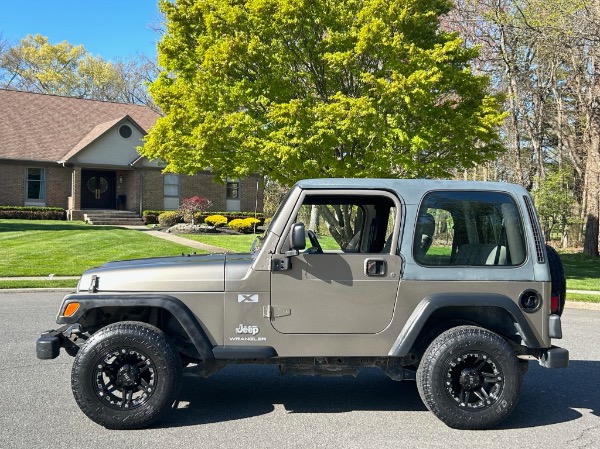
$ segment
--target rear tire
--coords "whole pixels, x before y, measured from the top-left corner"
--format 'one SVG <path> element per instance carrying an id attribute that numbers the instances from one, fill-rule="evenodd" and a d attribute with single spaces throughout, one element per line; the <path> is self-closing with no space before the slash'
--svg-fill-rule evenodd
<path id="1" fill-rule="evenodd" d="M 503 338 L 488 330 L 473 326 L 461 326 L 450 329 L 438 336 L 426 350 L 417 371 L 417 387 L 423 401 L 429 410 L 435 414 L 439 419 L 452 428 L 476 430 L 491 428 L 501 422 L 512 412 L 518 401 L 522 377 L 521 370 L 515 352 Z"/>
<path id="2" fill-rule="evenodd" d="M 180 386 L 182 375 L 181 358 L 161 330 L 148 324 L 136 322 L 121 322 L 108 325 L 92 335 L 76 356 L 72 370 L 71 381 L 72 389 L 76 402 L 84 413 L 93 421 L 109 429 L 136 429 L 145 427 L 164 416 L 170 409 L 175 400 Z"/>

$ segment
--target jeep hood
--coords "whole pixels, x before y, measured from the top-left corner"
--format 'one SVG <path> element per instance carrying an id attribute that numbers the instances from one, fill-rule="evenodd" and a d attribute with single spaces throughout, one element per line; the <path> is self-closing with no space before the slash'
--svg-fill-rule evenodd
<path id="1" fill-rule="evenodd" d="M 225 267 L 228 260 L 249 267 L 252 261 L 249 256 L 216 254 L 218 255 L 185 255 L 174 257 L 167 257 L 129 260 L 107 263 L 99 267 L 86 271 L 79 280 L 78 291 L 113 292 L 181 292 L 185 291 L 218 292 L 223 292 L 225 288 Z"/>

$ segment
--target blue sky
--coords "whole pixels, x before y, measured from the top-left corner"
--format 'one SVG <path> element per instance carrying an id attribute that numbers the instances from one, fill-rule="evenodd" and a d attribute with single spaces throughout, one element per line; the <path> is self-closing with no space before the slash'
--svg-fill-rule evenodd
<path id="1" fill-rule="evenodd" d="M 120 57 L 124 59 L 142 52 L 153 59 L 156 53 L 155 48 L 160 36 L 149 27 L 160 24 L 162 19 L 157 6 L 157 0 L 0 0 L 0 37 L 12 46 L 29 34 L 40 34 L 48 37 L 51 44 L 56 44 L 65 40 L 74 45 L 82 44 L 87 51 L 106 60 L 113 60 Z"/>

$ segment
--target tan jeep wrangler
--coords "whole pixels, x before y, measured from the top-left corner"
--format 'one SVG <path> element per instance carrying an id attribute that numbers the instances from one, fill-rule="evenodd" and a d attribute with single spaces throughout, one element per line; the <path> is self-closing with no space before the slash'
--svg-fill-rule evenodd
<path id="1" fill-rule="evenodd" d="M 374 179 L 323 179 L 301 181 L 292 188 L 265 232 L 247 255 L 196 255 L 112 262 L 83 273 L 76 293 L 65 296 L 56 319 L 61 328 L 43 333 L 37 342 L 37 356 L 43 360 L 58 357 L 60 346 L 75 357 L 71 382 L 76 401 L 87 417 L 108 428 L 132 429 L 149 425 L 169 410 L 178 394 L 183 369 L 206 377 L 229 364 L 276 364 L 284 374 L 354 374 L 362 367 L 378 367 L 395 380 L 415 380 L 424 404 L 449 427 L 481 430 L 496 425 L 511 413 L 518 401 L 522 380 L 529 360 L 537 359 L 544 368 L 567 367 L 569 351 L 552 345 L 551 339 L 561 338 L 561 315 L 565 297 L 565 278 L 557 252 L 545 246 L 531 198 L 525 189 L 512 184 L 450 181 Z"/>

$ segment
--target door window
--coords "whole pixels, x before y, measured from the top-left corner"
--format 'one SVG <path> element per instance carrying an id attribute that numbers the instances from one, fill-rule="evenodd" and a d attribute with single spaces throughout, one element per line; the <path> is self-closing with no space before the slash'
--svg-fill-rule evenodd
<path id="1" fill-rule="evenodd" d="M 108 190 L 109 186 L 109 182 L 105 177 L 101 176 L 94 176 L 89 179 L 86 184 L 88 191 L 94 194 L 96 199 L 98 199 Z"/>
<path id="2" fill-rule="evenodd" d="M 296 218 L 296 222 L 303 222 L 308 230 L 315 233 L 323 252 L 351 252 L 373 253 L 390 252 L 397 209 L 392 199 L 387 197 L 371 195 L 337 196 L 307 195 L 299 209 Z M 314 251 L 314 243 L 307 238 L 307 251 Z"/>

